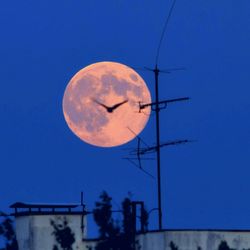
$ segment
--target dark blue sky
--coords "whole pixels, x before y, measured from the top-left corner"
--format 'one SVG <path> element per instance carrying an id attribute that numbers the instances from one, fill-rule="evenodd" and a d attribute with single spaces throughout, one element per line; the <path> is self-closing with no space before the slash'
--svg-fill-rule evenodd
<path id="1" fill-rule="evenodd" d="M 107 149 L 93 147 L 79 140 L 67 127 L 62 112 L 62 99 L 65 88 L 71 77 L 80 69 L 92 63 L 100 61 L 116 61 L 134 67 L 154 67 L 156 51 L 165 20 L 172 1 L 133 0 L 71 0 L 51 1 L 13 0 L 0 2 L 0 72 L 1 76 L 0 109 L 1 114 L 0 147 L 1 156 L 0 209 L 6 211 L 11 203 L 17 201 L 48 202 L 75 202 L 79 200 L 79 193 L 83 189 L 88 209 L 92 208 L 95 201 L 102 190 L 107 190 L 117 204 L 125 197 L 128 191 L 133 192 L 133 198 L 145 201 L 149 210 L 157 206 L 156 191 L 156 182 L 121 158 L 127 155 L 126 147 L 136 147 L 136 140 L 122 147 Z M 250 51 L 250 1 L 246 0 L 178 0 L 165 37 L 163 41 L 159 61 L 159 68 L 186 67 L 186 71 L 160 75 L 160 98 L 164 99 L 188 96 L 192 98 L 190 102 L 174 104 L 161 112 L 161 138 L 163 142 L 174 139 L 193 139 L 197 142 L 182 146 L 163 148 L 162 153 L 162 177 L 164 228 L 250 228 L 250 202 L 249 198 L 250 184 L 250 89 L 249 85 L 250 75 L 249 65 Z M 154 144 L 154 116 L 152 116 L 141 137 L 150 144 Z M 141 71 L 141 75 L 147 83 L 154 97 L 154 78 L 151 72 Z M 156 176 L 155 162 L 145 162 L 144 168 Z M 151 215 L 151 222 L 156 219 L 155 214 Z"/>

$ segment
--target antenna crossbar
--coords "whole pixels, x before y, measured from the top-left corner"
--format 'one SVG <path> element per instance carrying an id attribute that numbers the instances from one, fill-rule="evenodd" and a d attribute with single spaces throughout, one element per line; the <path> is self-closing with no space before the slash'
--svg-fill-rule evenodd
<path id="1" fill-rule="evenodd" d="M 154 106 L 163 104 L 167 105 L 169 103 L 177 102 L 182 101 L 186 101 L 190 99 L 189 97 L 185 97 L 181 98 L 178 98 L 166 100 L 155 102 L 143 104 L 139 103 L 139 108 L 140 110 L 145 109 L 145 108 L 151 106 L 149 107 L 154 107 Z"/>
<path id="2" fill-rule="evenodd" d="M 176 145 L 187 143 L 192 141 L 185 139 L 187 140 L 177 140 L 164 143 L 160 144 L 159 146 L 160 148 L 165 146 Z M 137 153 L 141 155 L 154 152 L 157 150 L 157 146 L 153 146 L 153 147 L 144 148 L 140 149 L 141 150 Z"/>

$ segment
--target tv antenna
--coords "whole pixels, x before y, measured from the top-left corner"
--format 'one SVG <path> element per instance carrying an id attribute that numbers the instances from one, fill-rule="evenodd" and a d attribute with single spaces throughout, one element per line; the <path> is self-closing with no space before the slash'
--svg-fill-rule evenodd
<path id="1" fill-rule="evenodd" d="M 161 46 L 165 34 L 172 14 L 177 0 L 174 0 L 172 4 L 166 19 L 157 49 L 156 57 L 155 62 L 155 67 L 153 68 L 143 67 L 145 68 L 134 68 L 136 69 L 150 71 L 154 72 L 155 84 L 155 101 L 151 103 L 139 103 L 139 112 L 140 112 L 147 107 L 151 107 L 151 109 L 155 112 L 156 116 L 156 145 L 152 147 L 138 148 L 136 152 L 139 162 L 141 165 L 141 160 L 140 156 L 145 154 L 150 153 L 156 152 L 157 166 L 157 182 L 158 204 L 158 208 L 155 210 L 158 210 L 158 226 L 159 230 L 163 230 L 162 223 L 162 202 L 161 197 L 162 199 L 161 190 L 161 148 L 165 146 L 176 145 L 191 142 L 190 140 L 178 140 L 162 143 L 160 141 L 160 110 L 165 109 L 168 104 L 178 102 L 187 101 L 191 98 L 185 97 L 167 100 L 161 100 L 160 102 L 159 95 L 159 73 L 171 73 L 172 71 L 185 70 L 185 68 L 174 68 L 165 70 L 161 70 L 158 68 L 158 64 Z"/>
<path id="2" fill-rule="evenodd" d="M 144 147 L 145 145 L 147 149 L 149 147 L 147 143 L 140 137 L 129 127 L 127 127 L 129 131 L 135 135 L 137 139 L 137 149 L 135 150 L 130 151 L 129 155 L 133 157 L 126 157 L 122 158 L 125 159 L 132 163 L 133 165 L 149 176 L 154 179 L 155 179 L 155 177 L 144 169 L 142 167 L 142 160 L 154 160 L 154 158 L 150 158 L 142 159 L 141 156 L 140 152 L 141 148 L 141 144 L 144 144 Z M 138 163 L 136 165 L 135 161 L 135 159 Z"/>

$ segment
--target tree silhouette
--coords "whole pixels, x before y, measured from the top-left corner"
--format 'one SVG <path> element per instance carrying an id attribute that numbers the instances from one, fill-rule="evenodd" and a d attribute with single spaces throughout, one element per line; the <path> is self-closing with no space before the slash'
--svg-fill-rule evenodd
<path id="1" fill-rule="evenodd" d="M 123 225 L 119 227 L 119 224 L 114 222 L 114 220 L 112 217 L 112 199 L 104 190 L 100 196 L 100 201 L 96 203 L 96 207 L 93 212 L 95 221 L 99 228 L 100 239 L 95 248 L 97 250 L 132 250 L 139 249 L 139 245 L 137 241 L 135 241 L 136 231 L 136 219 L 135 215 L 132 210 L 131 201 L 129 198 L 125 198 L 122 204 L 122 209 L 123 219 L 121 223 L 119 223 Z M 142 215 L 142 221 L 144 221 L 144 227 L 147 227 L 147 217 L 145 209 Z"/>
<path id="2" fill-rule="evenodd" d="M 178 250 L 178 247 L 175 245 L 173 241 L 171 241 L 169 245 L 171 249 L 172 250 Z"/>
<path id="3" fill-rule="evenodd" d="M 62 222 L 63 223 L 57 223 L 53 220 L 51 220 L 51 224 L 54 230 L 52 234 L 54 235 L 57 242 L 63 250 L 73 250 L 73 247 L 72 247 L 75 241 L 75 236 L 71 229 L 68 225 L 68 223 L 65 217 L 64 218 Z M 57 245 L 53 245 L 53 250 L 59 250 L 59 249 Z"/>
<path id="4" fill-rule="evenodd" d="M 111 202 L 112 198 L 106 193 L 108 192 L 103 191 L 99 197 L 100 199 L 101 200 L 95 203 L 96 207 L 93 211 L 94 220 L 99 228 L 100 241 L 98 243 L 95 248 L 96 250 L 100 250 L 119 249 L 119 241 L 116 239 L 120 237 L 120 232 L 121 230 L 118 224 L 116 225 L 113 218 L 112 217 L 112 206 Z"/>
<path id="5" fill-rule="evenodd" d="M 0 215 L 4 218 L 2 222 L 0 224 L 0 236 L 2 236 L 5 240 L 5 250 L 18 250 L 18 246 L 16 238 L 15 231 L 13 225 L 13 221 L 9 216 L 4 213 L 0 212 Z"/>
<path id="6" fill-rule="evenodd" d="M 222 241 L 219 246 L 218 249 L 219 250 L 234 250 L 230 248 L 229 247 L 226 241 Z"/>
<path id="7" fill-rule="evenodd" d="M 229 247 L 226 241 L 221 241 L 220 246 L 219 244 L 218 250 L 235 250 L 237 249 L 231 248 Z M 241 249 L 244 250 L 250 250 L 250 249 Z"/>
<path id="8" fill-rule="evenodd" d="M 112 198 L 104 191 L 103 191 L 100 196 L 100 201 L 95 203 L 96 207 L 93 211 L 94 219 L 99 228 L 99 230 L 100 238 L 103 239 L 116 236 L 120 234 L 120 229 L 118 225 L 115 225 L 114 221 L 112 217 L 112 206 L 111 202 Z"/>

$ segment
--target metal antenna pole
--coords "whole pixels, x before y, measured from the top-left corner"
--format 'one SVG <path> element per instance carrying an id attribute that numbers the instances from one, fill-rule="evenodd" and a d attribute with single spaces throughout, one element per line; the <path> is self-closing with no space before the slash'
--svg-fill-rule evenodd
<path id="1" fill-rule="evenodd" d="M 83 203 L 83 192 L 81 192 L 81 201 L 82 211 L 81 220 L 81 224 L 82 238 L 84 234 L 84 217 L 85 207 Z"/>
<path id="2" fill-rule="evenodd" d="M 156 122 L 156 142 L 157 162 L 157 171 L 158 197 L 158 220 L 159 230 L 162 230 L 162 214 L 161 195 L 161 176 L 160 157 L 160 119 L 159 114 L 160 110 L 159 105 L 159 95 L 158 82 L 159 70 L 156 63 L 156 65 L 154 70 L 155 78 L 155 102 Z"/>

